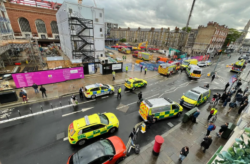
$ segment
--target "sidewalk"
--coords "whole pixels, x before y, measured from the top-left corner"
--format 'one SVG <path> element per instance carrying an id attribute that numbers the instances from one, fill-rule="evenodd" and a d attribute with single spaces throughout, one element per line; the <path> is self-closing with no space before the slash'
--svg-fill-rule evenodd
<path id="1" fill-rule="evenodd" d="M 179 154 L 181 149 L 185 146 L 189 146 L 189 153 L 182 163 L 185 164 L 203 164 L 207 163 L 219 147 L 227 142 L 227 140 L 220 138 L 216 137 L 216 132 L 219 132 L 220 126 L 226 122 L 230 122 L 235 123 L 237 119 L 237 110 L 233 111 L 228 115 L 226 115 L 228 108 L 223 108 L 217 105 L 218 113 L 218 117 L 215 122 L 216 130 L 211 132 L 211 134 L 213 141 L 211 145 L 204 154 L 200 148 L 200 144 L 206 133 L 207 118 L 209 114 L 209 110 L 208 109 L 209 105 L 207 104 L 201 109 L 201 113 L 197 120 L 198 124 L 195 124 L 190 121 L 187 123 L 180 123 L 167 132 L 161 135 L 164 139 L 164 142 L 161 149 L 159 156 L 157 157 L 152 154 L 153 147 L 154 141 L 147 145 L 142 148 L 139 155 L 132 155 L 126 158 L 121 164 L 142 164 L 140 163 L 147 164 L 175 164 L 179 163 L 178 158 L 179 160 Z M 158 126 L 156 124 L 152 126 Z M 148 133 L 146 131 L 145 135 Z"/>
<path id="2" fill-rule="evenodd" d="M 125 79 L 132 77 L 140 78 L 145 79 L 150 79 L 156 76 L 158 76 L 158 72 L 156 71 L 147 71 L 147 75 L 144 75 L 144 71 L 142 72 L 135 72 L 131 71 L 127 73 L 125 72 L 120 73 L 116 73 L 115 81 L 113 81 L 113 77 L 112 74 L 105 75 L 97 74 L 89 75 L 85 75 L 84 79 L 77 79 L 59 83 L 44 85 L 42 85 L 46 88 L 47 98 L 42 98 L 42 95 L 40 91 L 37 95 L 35 92 L 33 88 L 29 87 L 25 88 L 26 91 L 29 99 L 29 103 L 32 103 L 46 100 L 50 99 L 54 99 L 65 95 L 74 94 L 79 94 L 78 92 L 80 88 L 80 87 L 84 87 L 87 85 L 98 83 L 109 84 L 115 86 L 125 83 Z M 10 103 L 1 104 L 0 106 L 1 108 L 5 108 L 16 105 L 21 105 L 23 101 L 21 100 L 23 99 L 19 98 L 18 101 Z M 15 90 L 17 94 L 18 97 L 19 95 L 21 88 Z M 39 88 L 40 90 L 40 85 Z"/>

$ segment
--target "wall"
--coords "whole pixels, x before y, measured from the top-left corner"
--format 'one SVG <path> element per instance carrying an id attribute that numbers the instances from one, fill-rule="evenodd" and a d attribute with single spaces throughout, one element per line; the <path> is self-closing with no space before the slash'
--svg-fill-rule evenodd
<path id="1" fill-rule="evenodd" d="M 21 33 L 21 30 L 19 26 L 18 20 L 21 16 L 22 17 L 26 18 L 29 22 L 31 30 L 31 32 L 37 34 L 37 31 L 35 23 L 36 20 L 39 19 L 43 20 L 46 26 L 46 29 L 48 37 L 52 37 L 52 32 L 50 23 L 53 21 L 56 21 L 56 14 L 57 10 L 47 9 L 35 7 L 28 6 L 10 3 L 8 1 L 5 5 L 14 33 Z"/>

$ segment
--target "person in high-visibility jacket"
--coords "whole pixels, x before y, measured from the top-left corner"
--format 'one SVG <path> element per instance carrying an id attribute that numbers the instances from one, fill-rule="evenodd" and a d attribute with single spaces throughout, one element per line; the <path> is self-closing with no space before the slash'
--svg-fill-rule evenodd
<path id="1" fill-rule="evenodd" d="M 210 120 L 212 116 L 216 115 L 217 111 L 215 108 L 212 108 L 209 115 L 207 120 L 209 121 Z"/>
<path id="2" fill-rule="evenodd" d="M 126 66 L 126 74 L 128 71 L 128 66 Z"/>
<path id="3" fill-rule="evenodd" d="M 117 100 L 119 97 L 121 100 L 121 89 L 122 91 L 121 87 L 119 87 L 117 96 Z"/>
<path id="4" fill-rule="evenodd" d="M 145 74 L 146 76 L 147 68 L 147 67 L 145 67 Z"/>
<path id="5" fill-rule="evenodd" d="M 115 79 L 115 71 L 112 72 L 113 78 L 113 82 Z"/>

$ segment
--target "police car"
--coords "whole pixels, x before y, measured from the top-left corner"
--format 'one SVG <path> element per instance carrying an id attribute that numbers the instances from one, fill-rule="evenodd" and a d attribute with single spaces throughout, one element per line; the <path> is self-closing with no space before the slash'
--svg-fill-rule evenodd
<path id="1" fill-rule="evenodd" d="M 142 79 L 134 78 L 129 78 L 131 79 L 127 79 L 125 82 L 124 86 L 128 89 L 136 90 L 135 89 L 135 88 L 144 87 L 148 86 L 147 85 L 147 81 Z"/>
<path id="2" fill-rule="evenodd" d="M 99 96 L 110 94 L 112 94 L 116 91 L 115 90 L 113 86 L 99 83 L 95 83 L 97 84 L 93 84 L 91 85 L 85 86 L 84 94 L 86 98 L 91 98 L 93 99 Z"/>
<path id="3" fill-rule="evenodd" d="M 68 130 L 68 135 L 69 143 L 75 145 L 73 144 L 83 145 L 85 144 L 86 140 L 93 138 L 105 133 L 113 133 L 118 129 L 119 125 L 119 121 L 116 116 L 112 113 L 96 113 L 98 114 L 94 114 L 87 116 L 86 116 L 77 120 L 75 120 L 69 125 Z"/>

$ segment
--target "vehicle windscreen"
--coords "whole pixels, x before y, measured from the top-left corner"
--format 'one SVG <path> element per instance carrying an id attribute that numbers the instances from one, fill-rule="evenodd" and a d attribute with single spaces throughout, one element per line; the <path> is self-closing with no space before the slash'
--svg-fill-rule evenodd
<path id="1" fill-rule="evenodd" d="M 102 85 L 106 87 L 109 88 L 109 86 L 105 84 Z"/>
<path id="2" fill-rule="evenodd" d="M 184 65 L 188 65 L 190 63 L 186 61 L 183 61 L 182 64 Z"/>
<path id="3" fill-rule="evenodd" d="M 199 95 L 191 91 L 189 91 L 185 93 L 184 96 L 193 100 L 197 101 L 199 97 Z"/>
<path id="4" fill-rule="evenodd" d="M 235 69 L 236 68 L 240 68 L 239 69 L 243 66 L 234 64 Z"/>
<path id="5" fill-rule="evenodd" d="M 109 121 L 107 117 L 105 116 L 107 115 L 102 114 L 98 114 L 100 119 L 101 123 L 104 124 L 108 125 L 109 123 Z"/>
<path id="6" fill-rule="evenodd" d="M 130 81 L 126 81 L 126 83 L 130 85 L 132 83 Z"/>
<path id="7" fill-rule="evenodd" d="M 199 70 L 194 70 L 193 73 L 196 74 L 201 74 L 201 71 Z"/>
<path id="8" fill-rule="evenodd" d="M 87 164 L 93 161 L 99 157 L 101 156 L 112 155 L 112 157 L 115 153 L 115 150 L 113 145 L 109 140 L 105 139 L 96 142 L 88 146 L 83 148 L 73 155 L 73 163 L 76 164 Z"/>

